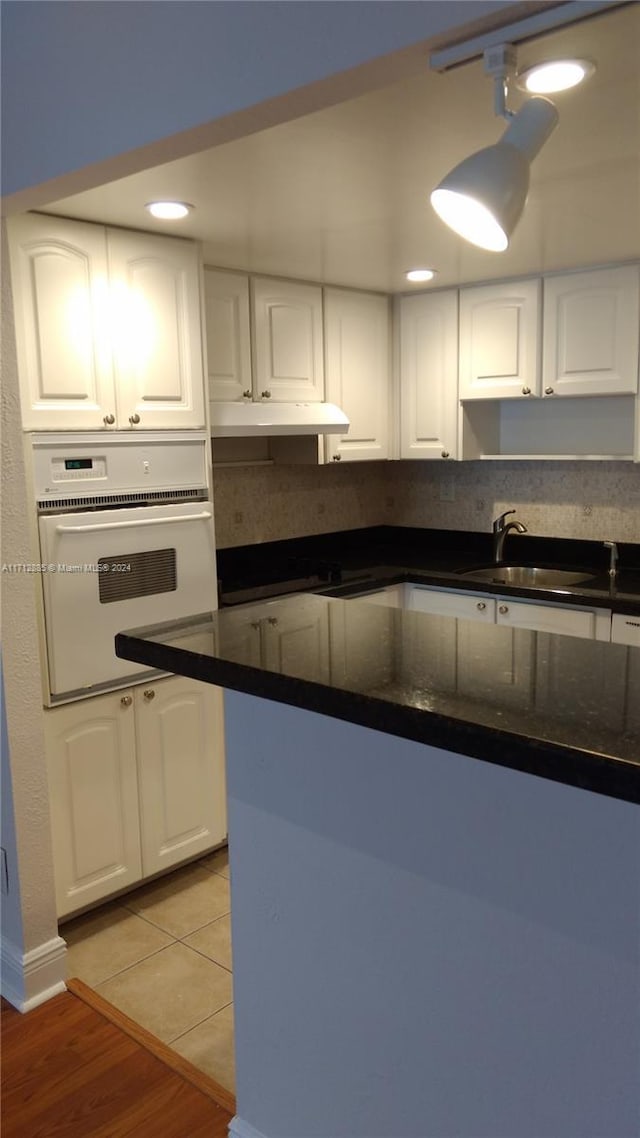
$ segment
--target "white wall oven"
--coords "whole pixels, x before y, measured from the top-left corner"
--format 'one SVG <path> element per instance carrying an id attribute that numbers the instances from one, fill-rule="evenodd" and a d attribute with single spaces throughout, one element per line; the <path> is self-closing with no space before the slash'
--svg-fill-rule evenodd
<path id="1" fill-rule="evenodd" d="M 140 435 L 31 435 L 33 473 L 38 515 L 46 654 L 45 702 L 50 705 L 130 684 L 148 676 L 153 670 L 115 657 L 114 636 L 123 629 L 207 612 L 217 607 L 217 594 L 213 510 L 207 488 L 207 441 L 205 435 L 189 432 Z"/>

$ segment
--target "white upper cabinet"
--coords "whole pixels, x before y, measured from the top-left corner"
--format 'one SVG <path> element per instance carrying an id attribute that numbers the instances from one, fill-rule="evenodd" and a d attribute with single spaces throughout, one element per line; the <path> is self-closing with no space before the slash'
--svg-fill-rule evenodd
<path id="1" fill-rule="evenodd" d="M 111 346 L 108 322 L 108 278 L 105 233 L 103 227 L 35 214 L 28 214 L 10 220 L 9 239 L 23 423 L 24 429 L 92 429 L 104 427 L 104 416 L 115 413 Z"/>
<path id="2" fill-rule="evenodd" d="M 310 284 L 263 278 L 251 278 L 254 328 L 254 390 L 257 398 L 278 401 L 318 402 L 324 399 L 323 317 L 322 287 Z"/>
<path id="3" fill-rule="evenodd" d="M 160 429 L 164 427 L 195 428 L 204 426 L 204 403 L 199 280 L 199 253 L 195 243 L 122 230 L 108 229 L 107 237 L 112 314 L 117 421 L 120 428 Z"/>
<path id="4" fill-rule="evenodd" d="M 23 422 L 25 430 L 126 429 L 200 427 L 204 425 L 204 396 L 200 323 L 198 249 L 193 243 L 36 214 L 27 214 L 10 221 L 9 235 Z"/>
<path id="5" fill-rule="evenodd" d="M 348 434 L 326 436 L 326 461 L 350 461 L 384 459 L 389 457 L 390 371 L 389 304 L 386 296 L 353 292 L 337 289 L 325 289 L 324 331 L 325 335 L 326 397 L 345 411 L 350 423 Z"/>
<path id="6" fill-rule="evenodd" d="M 402 297 L 398 306 L 400 349 L 400 458 L 408 459 L 456 458 L 458 454 L 457 435 L 458 402 L 457 395 L 458 329 L 458 302 L 456 290 Z"/>
<path id="7" fill-rule="evenodd" d="M 469 288 L 460 290 L 460 332 L 459 395 L 461 400 L 519 398 L 540 394 L 540 305 L 541 283 L 538 279 Z"/>
<path id="8" fill-rule="evenodd" d="M 208 373 L 209 399 L 215 401 L 235 401 L 245 398 L 252 398 L 252 384 L 249 297 L 249 280 L 246 275 L 222 271 L 205 267 L 204 274 L 204 299 Z"/>
<path id="9" fill-rule="evenodd" d="M 543 394 L 548 397 L 556 395 L 597 395 L 634 394 L 638 389 L 638 367 L 640 308 L 640 266 L 623 266 L 551 277 L 544 281 L 544 299 Z"/>

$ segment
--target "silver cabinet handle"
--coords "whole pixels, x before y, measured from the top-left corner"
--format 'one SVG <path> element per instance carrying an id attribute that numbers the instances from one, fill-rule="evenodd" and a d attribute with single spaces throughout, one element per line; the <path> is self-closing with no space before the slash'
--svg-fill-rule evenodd
<path id="1" fill-rule="evenodd" d="M 509 609 L 507 605 L 500 605 L 498 610 L 500 614 L 505 614 L 509 612 Z"/>
<path id="2" fill-rule="evenodd" d="M 103 421 L 105 425 L 110 426 L 115 423 L 115 416 L 112 414 L 108 414 L 103 417 Z"/>
<path id="3" fill-rule="evenodd" d="M 131 425 L 136 425 L 141 422 L 140 421 L 140 415 L 137 413 L 135 413 L 129 417 L 129 421 Z"/>
<path id="4" fill-rule="evenodd" d="M 247 399 L 251 399 L 252 395 L 252 391 L 249 389 L 245 389 L 242 393 L 243 398 Z"/>
<path id="5" fill-rule="evenodd" d="M 554 388 L 550 386 L 549 386 L 545 388 L 545 393 L 546 395 L 550 395 L 554 393 Z"/>
<path id="6" fill-rule="evenodd" d="M 261 397 L 265 399 L 267 399 L 271 398 L 271 392 L 268 390 L 264 390 L 266 391 L 261 392 Z"/>
<path id="7" fill-rule="evenodd" d="M 332 456 L 332 461 L 337 462 L 341 461 L 342 456 L 340 455 L 342 454 L 336 454 Z"/>
<path id="8" fill-rule="evenodd" d="M 121 697 L 120 702 L 122 707 L 126 708 L 130 707 L 133 701 L 133 697 L 130 695 L 126 695 Z"/>
<path id="9" fill-rule="evenodd" d="M 484 602 L 479 602 L 476 604 L 476 608 L 480 611 L 484 611 L 486 608 L 486 603 Z"/>
<path id="10" fill-rule="evenodd" d="M 155 689 L 145 689 L 143 693 L 144 699 L 149 702 L 155 698 Z"/>
<path id="11" fill-rule="evenodd" d="M 450 457 L 450 452 L 443 450 L 442 449 L 441 456 L 444 460 Z"/>
<path id="12" fill-rule="evenodd" d="M 522 394 L 526 396 L 530 395 L 531 393 L 531 388 L 525 385 L 522 389 Z"/>

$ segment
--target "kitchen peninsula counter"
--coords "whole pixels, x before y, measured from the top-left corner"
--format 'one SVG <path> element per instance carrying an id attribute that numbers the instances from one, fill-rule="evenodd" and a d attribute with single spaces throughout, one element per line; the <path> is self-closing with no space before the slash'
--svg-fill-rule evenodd
<path id="1" fill-rule="evenodd" d="M 237 1113 L 230 1127 L 230 1138 L 598 1138 L 629 1138 L 640 1131 L 639 1057 L 640 897 L 640 649 L 525 631 L 458 621 L 457 652 L 451 652 L 453 619 L 314 595 L 302 595 L 118 635 L 118 655 L 224 686 L 233 946 Z"/>
<path id="2" fill-rule="evenodd" d="M 634 803 L 640 803 L 640 648 L 486 624 L 462 624 L 458 633 L 453 619 L 311 594 L 297 595 L 119 634 L 116 654 L 157 668 L 343 720 L 389 734 Z"/>

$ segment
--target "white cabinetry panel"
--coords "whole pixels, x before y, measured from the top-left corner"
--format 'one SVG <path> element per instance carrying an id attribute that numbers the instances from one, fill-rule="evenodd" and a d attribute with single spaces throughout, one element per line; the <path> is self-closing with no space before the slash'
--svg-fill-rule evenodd
<path id="1" fill-rule="evenodd" d="M 100 226 L 31 214 L 11 219 L 9 225 L 9 241 L 13 286 L 23 425 L 25 429 L 102 429 L 104 416 L 115 411 L 111 350 L 107 314 L 108 285 L 105 231 Z"/>
<path id="2" fill-rule="evenodd" d="M 131 699 L 121 693 L 101 696 L 81 703 L 44 711 L 44 719 L 49 783 L 57 910 L 60 917 L 138 881 L 141 876 L 137 774 L 135 746 L 134 713 Z"/>
<path id="3" fill-rule="evenodd" d="M 495 623 L 495 600 L 492 596 L 475 593 L 466 593 L 456 590 L 447 590 L 408 584 L 406 588 L 406 606 L 408 610 L 426 612 L 489 623 Z"/>
<path id="4" fill-rule="evenodd" d="M 309 284 L 252 277 L 251 283 L 255 340 L 254 345 L 254 372 L 257 397 L 283 401 L 319 402 L 324 398 L 323 324 L 322 291 L 320 286 Z"/>
<path id="5" fill-rule="evenodd" d="M 348 434 L 326 436 L 325 443 L 328 461 L 339 459 L 348 461 L 386 459 L 389 455 L 390 377 L 389 332 L 389 306 L 387 297 L 335 289 L 325 289 L 325 322 L 326 398 L 343 409 L 350 421 Z"/>
<path id="6" fill-rule="evenodd" d="M 543 365 L 543 394 L 547 396 L 562 395 L 595 395 L 634 394 L 638 389 L 638 372 L 640 289 L 640 266 L 624 266 L 611 269 L 602 269 L 551 277 L 544 282 Z"/>
<path id="7" fill-rule="evenodd" d="M 458 454 L 457 435 L 458 407 L 457 390 L 458 324 L 458 303 L 456 290 L 401 298 L 398 309 L 400 348 L 400 456 L 404 459 L 456 458 Z"/>
<path id="8" fill-rule="evenodd" d="M 10 221 L 9 231 L 23 425 L 26 430 L 201 428 L 205 422 L 199 290 L 199 253 L 195 243 L 35 214 L 28 214 Z"/>
<path id="9" fill-rule="evenodd" d="M 500 598 L 497 602 L 497 623 L 533 630 L 590 639 L 610 640 L 611 614 L 609 610 L 601 609 L 588 610 L 567 606 L 514 601 L 513 598 Z"/>
<path id="10" fill-rule="evenodd" d="M 460 333 L 459 394 L 461 400 L 527 397 L 538 394 L 540 382 L 539 352 L 541 283 L 538 279 L 462 289 L 460 293 Z"/>
<path id="11" fill-rule="evenodd" d="M 129 690 L 104 695 L 44 711 L 58 917 L 65 916 L 222 842 L 226 835 L 226 808 L 222 695 L 218 687 L 174 676 Z"/>
<path id="12" fill-rule="evenodd" d="M 209 391 L 210 400 L 234 401 L 252 397 L 252 382 L 249 305 L 249 281 L 246 275 L 220 271 L 204 267 L 205 317 Z"/>
<path id="13" fill-rule="evenodd" d="M 222 691 L 214 686 L 174 676 L 136 690 L 136 731 L 141 807 L 141 835 L 143 868 L 145 877 L 222 842 L 226 835 Z"/>
<path id="14" fill-rule="evenodd" d="M 121 427 L 160 428 L 167 426 L 187 428 L 204 426 L 204 398 L 200 314 L 198 249 L 193 243 L 159 238 L 152 235 L 109 229 L 107 233 L 114 330 L 114 357 L 118 423 Z"/>

